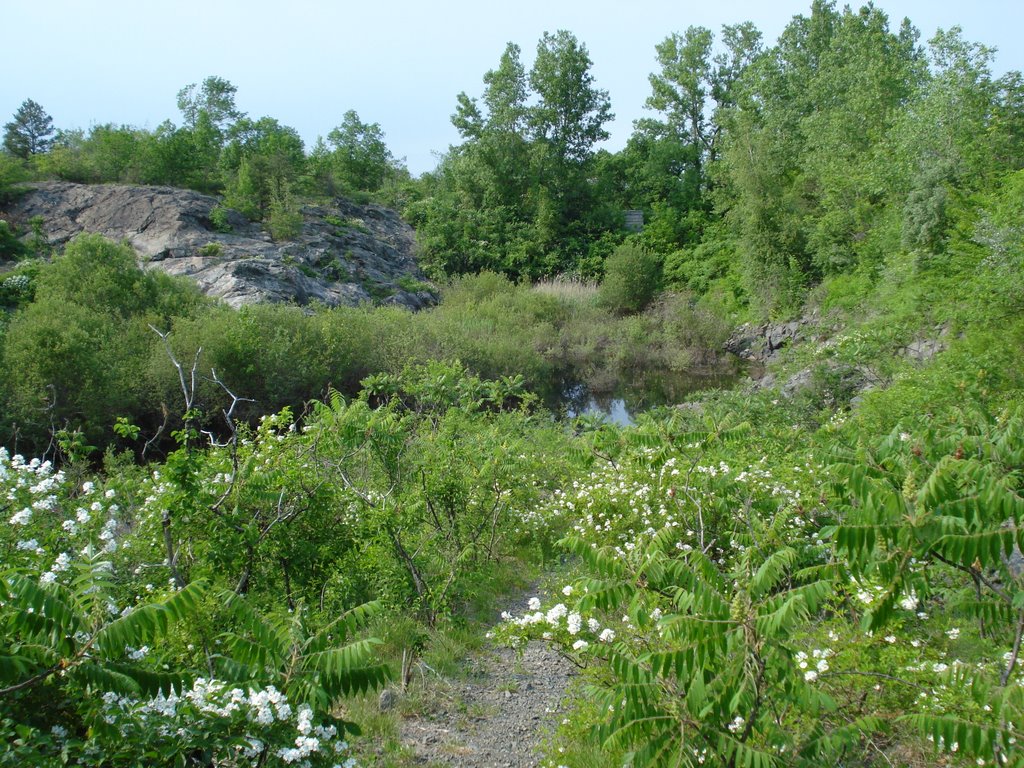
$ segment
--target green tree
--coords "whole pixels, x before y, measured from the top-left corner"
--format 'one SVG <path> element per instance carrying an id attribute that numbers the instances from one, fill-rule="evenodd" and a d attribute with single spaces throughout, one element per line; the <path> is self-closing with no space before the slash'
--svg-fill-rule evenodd
<path id="1" fill-rule="evenodd" d="M 270 117 L 263 117 L 256 121 L 244 117 L 233 126 L 231 142 L 224 148 L 221 163 L 228 180 L 225 196 L 228 205 L 255 219 L 261 219 L 267 215 L 274 200 L 283 201 L 291 195 L 291 190 L 305 169 L 306 160 L 303 143 L 296 130 Z"/>
<path id="2" fill-rule="evenodd" d="M 724 129 L 721 177 L 727 188 L 720 196 L 736 237 L 748 289 L 761 308 L 769 311 L 799 302 L 806 287 L 823 276 L 875 263 L 897 244 L 885 239 L 885 216 L 893 196 L 899 197 L 899 164 L 894 160 L 893 131 L 908 101 L 915 95 L 924 75 L 923 62 L 916 47 L 916 31 L 906 22 L 894 33 L 884 13 L 873 7 L 837 12 L 834 3 L 815 0 L 809 17 L 795 17 L 773 48 L 755 57 L 737 78 L 728 82 L 720 115 Z"/>
<path id="3" fill-rule="evenodd" d="M 177 93 L 177 106 L 181 112 L 187 128 L 194 130 L 199 126 L 201 117 L 204 113 L 211 124 L 220 132 L 226 132 L 233 123 L 244 117 L 244 113 L 240 112 L 235 105 L 236 86 L 224 79 L 216 76 L 207 76 L 199 87 L 195 82 L 186 86 Z"/>
<path id="4" fill-rule="evenodd" d="M 15 314 L 2 337 L 4 417 L 18 423 L 27 444 L 41 450 L 46 447 L 51 429 L 82 429 L 92 445 L 110 434 L 114 414 L 128 415 L 139 424 L 152 417 L 150 394 L 145 370 L 155 341 L 149 323 L 166 327 L 171 317 L 191 314 L 204 302 L 195 286 L 159 273 L 140 270 L 131 248 L 113 243 L 98 235 L 80 235 L 35 280 L 35 299 Z"/>
<path id="5" fill-rule="evenodd" d="M 491 269 L 511 276 L 532 278 L 572 270 L 599 274 L 600 262 L 607 249 L 600 236 L 618 226 L 618 218 L 595 198 L 594 145 L 608 136 L 603 125 L 612 118 L 607 93 L 595 87 L 588 51 L 572 34 L 562 31 L 541 38 L 535 63 L 528 75 L 521 62 L 519 45 L 508 43 L 496 68 L 484 74 L 484 92 L 478 100 L 460 92 L 452 121 L 465 141 L 447 153 L 429 183 L 429 193 L 408 208 L 407 215 L 416 222 L 424 245 L 424 261 L 437 272 L 455 274 Z"/>
<path id="6" fill-rule="evenodd" d="M 545 33 L 538 44 L 535 62 L 529 74 L 529 82 L 539 102 L 529 110 L 529 121 L 534 138 L 549 148 L 554 159 L 560 163 L 581 164 L 590 158 L 595 144 L 608 138 L 608 132 L 603 126 L 614 117 L 607 91 L 596 88 L 591 70 L 592 63 L 587 48 L 568 31 L 560 30 L 553 34 Z"/>
<path id="7" fill-rule="evenodd" d="M 644 105 L 665 114 L 664 124 L 670 136 L 691 145 L 696 173 L 700 173 L 703 155 L 710 146 L 709 125 L 706 115 L 705 103 L 709 95 L 712 70 L 710 56 L 713 39 L 711 31 L 705 28 L 690 26 L 683 35 L 673 34 L 656 46 L 657 58 L 662 72 L 648 76 L 653 91 Z"/>
<path id="8" fill-rule="evenodd" d="M 54 131 L 51 118 L 40 105 L 31 99 L 26 99 L 15 113 L 11 122 L 6 123 L 3 142 L 4 150 L 11 155 L 26 160 L 35 155 L 45 153 L 50 147 Z"/>
<path id="9" fill-rule="evenodd" d="M 952 190 L 957 187 L 964 191 L 984 189 L 1004 168 L 999 161 L 999 149 L 1013 132 L 1013 122 L 999 106 L 1003 100 L 999 82 L 993 79 L 990 67 L 994 53 L 992 49 L 964 40 L 959 26 L 946 31 L 939 30 L 929 42 L 929 53 L 934 72 L 908 107 L 897 127 L 898 155 L 908 182 L 904 187 L 903 245 L 937 253 L 943 249 L 949 223 L 948 209 Z M 1004 94 L 1011 98 L 1012 90 Z"/>
<path id="10" fill-rule="evenodd" d="M 374 192 L 380 189 L 397 164 L 385 142 L 383 132 L 379 123 L 363 123 L 354 109 L 345 113 L 342 123 L 327 134 L 327 140 L 333 149 L 330 158 L 330 167 L 334 177 L 344 191 L 350 193 L 358 191 Z"/>

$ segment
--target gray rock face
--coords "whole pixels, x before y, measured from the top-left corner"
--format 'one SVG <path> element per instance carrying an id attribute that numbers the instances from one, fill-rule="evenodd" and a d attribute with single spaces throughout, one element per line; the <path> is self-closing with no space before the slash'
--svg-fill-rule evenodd
<path id="1" fill-rule="evenodd" d="M 219 200 L 193 191 L 173 188 L 114 185 L 83 185 L 59 182 L 33 184 L 28 193 L 10 205 L 4 216 L 24 232 L 31 217 L 42 216 L 44 237 L 57 248 L 82 232 L 98 233 L 117 241 L 127 241 L 138 253 L 144 267 L 192 278 L 206 294 L 220 298 L 234 307 L 257 302 L 320 303 L 331 306 L 370 302 L 395 304 L 417 309 L 436 303 L 436 296 L 417 265 L 414 232 L 395 212 L 375 205 L 360 206 L 340 199 L 332 206 L 303 206 L 301 233 L 292 241 L 275 243 L 261 226 L 230 210 L 226 213 L 230 232 L 216 231 L 209 216 Z"/>
<path id="2" fill-rule="evenodd" d="M 807 335 L 808 326 L 814 325 L 815 318 L 806 316 L 794 321 L 756 325 L 748 323 L 738 327 L 725 345 L 726 350 L 735 354 L 742 359 L 763 364 L 776 360 L 779 356 L 779 351 L 792 343 L 803 340 Z"/>

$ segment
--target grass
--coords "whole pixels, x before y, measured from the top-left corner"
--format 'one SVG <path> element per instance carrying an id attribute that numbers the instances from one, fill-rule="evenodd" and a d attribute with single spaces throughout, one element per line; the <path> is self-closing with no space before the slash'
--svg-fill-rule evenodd
<path id="1" fill-rule="evenodd" d="M 590 281 L 574 276 L 559 275 L 533 284 L 533 290 L 544 295 L 553 296 L 567 302 L 589 302 L 597 299 L 598 285 L 596 281 Z"/>

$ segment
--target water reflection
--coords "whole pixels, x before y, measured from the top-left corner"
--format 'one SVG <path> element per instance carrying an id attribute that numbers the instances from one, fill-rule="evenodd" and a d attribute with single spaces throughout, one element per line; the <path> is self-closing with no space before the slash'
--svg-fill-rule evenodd
<path id="1" fill-rule="evenodd" d="M 554 410 L 571 418 L 582 416 L 596 416 L 616 425 L 627 426 L 634 424 L 637 415 L 653 407 L 683 402 L 690 393 L 705 389 L 726 387 L 735 383 L 738 374 L 717 372 L 709 374 L 696 374 L 692 372 L 655 372 L 647 371 L 633 375 L 630 379 L 622 378 L 611 387 L 595 387 L 579 381 L 565 383 L 559 396 L 554 404 Z"/>

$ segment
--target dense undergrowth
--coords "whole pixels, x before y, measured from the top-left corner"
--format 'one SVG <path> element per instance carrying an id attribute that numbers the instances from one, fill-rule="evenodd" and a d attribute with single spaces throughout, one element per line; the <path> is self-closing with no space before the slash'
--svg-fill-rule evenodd
<path id="1" fill-rule="evenodd" d="M 243 352 L 288 341 L 309 355 L 308 328 L 350 339 L 388 321 L 447 328 L 451 340 L 466 326 L 525 339 L 581 332 L 564 315 L 622 321 L 577 298 L 570 301 L 490 276 L 463 279 L 434 316 L 368 309 L 300 313 L 270 306 L 232 314 L 208 305 L 175 282 L 161 288 L 193 297 L 195 316 L 176 319 L 147 289 L 152 275 L 132 270 L 120 248 L 87 237 L 31 277 L 37 292 L 5 326 L 5 352 L 38 302 L 62 300 L 140 342 L 164 368 L 166 401 L 190 405 L 157 461 L 137 463 L 158 428 L 121 418 L 103 452 L 89 452 L 84 430 L 58 433 L 61 467 L 5 455 L 4 600 L 3 715 L 8 764 L 60 765 L 63 759 L 121 764 L 342 764 L 352 739 L 363 760 L 400 765 L 404 757 L 378 753 L 388 727 L 360 693 L 391 680 L 403 682 L 414 659 L 445 660 L 478 644 L 481 603 L 503 589 L 496 576 L 570 557 L 565 591 L 494 630 L 514 644 L 531 635 L 559 645 L 585 668 L 571 714 L 551 739 L 551 764 L 751 765 L 1020 763 L 1020 540 L 1022 441 L 1019 296 L 1005 284 L 1020 277 L 991 255 L 967 232 L 942 266 L 894 253 L 878 280 L 825 282 L 817 293 L 820 338 L 791 350 L 775 368 L 778 377 L 810 369 L 806 385 L 790 396 L 749 388 L 706 393 L 688 408 L 650 412 L 629 429 L 584 421 L 569 430 L 540 407 L 514 366 L 545 376 L 543 351 L 470 332 L 458 353 L 465 362 L 362 368 L 359 389 L 248 422 L 240 416 L 246 381 L 283 383 L 251 374 L 266 357 Z M 117 296 L 85 307 L 66 300 L 76 280 L 60 272 L 99 252 L 107 259 L 90 265 L 91 296 Z M 925 362 L 900 352 L 919 339 L 939 340 L 945 349 Z M 242 375 L 218 359 L 217 342 L 241 344 Z M 196 339 L 205 317 L 236 323 L 237 331 Z M 665 297 L 653 311 L 695 310 L 684 297 Z M 369 742 L 353 736 L 352 715 L 370 722 Z M 171 323 L 167 345 L 144 324 Z M 423 344 L 418 336 L 390 340 L 405 351 Z M 131 350 L 123 339 L 102 350 Z M 848 371 L 870 372 L 850 385 Z"/>
<path id="2" fill-rule="evenodd" d="M 405 366 L 435 360 L 458 360 L 483 377 L 521 376 L 529 389 L 546 397 L 558 396 L 564 381 L 585 382 L 600 390 L 634 369 L 730 371 L 730 364 L 714 352 L 729 334 L 727 321 L 686 295 L 669 295 L 640 315 L 620 316 L 600 304 L 594 294 L 578 297 L 553 295 L 490 273 L 455 280 L 445 290 L 441 307 L 415 314 L 400 308 L 346 307 L 312 309 L 280 305 L 254 305 L 237 311 L 203 298 L 190 283 L 138 268 L 131 249 L 84 235 L 51 263 L 23 262 L 2 283 L 7 309 L 0 321 L 2 354 L 0 430 L 5 444 L 28 455 L 40 455 L 59 447 L 51 443 L 52 433 L 76 434 L 85 446 L 108 445 L 115 439 L 111 414 L 129 419 L 150 439 L 162 427 L 162 439 L 150 445 L 151 457 L 166 449 L 171 431 L 181 426 L 181 391 L 171 355 L 198 375 L 194 406 L 203 429 L 222 430 L 219 412 L 232 403 L 226 388 L 247 400 L 236 409 L 236 418 L 250 421 L 289 406 L 298 414 L 309 400 L 324 397 L 330 388 L 354 397 L 365 377 L 379 372 L 400 373 Z"/>

